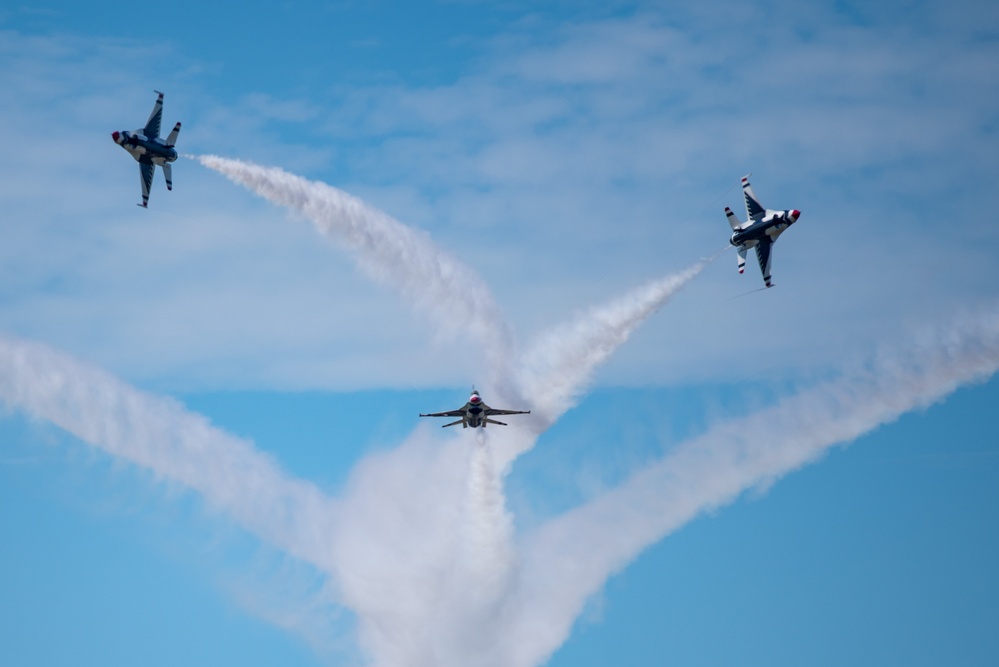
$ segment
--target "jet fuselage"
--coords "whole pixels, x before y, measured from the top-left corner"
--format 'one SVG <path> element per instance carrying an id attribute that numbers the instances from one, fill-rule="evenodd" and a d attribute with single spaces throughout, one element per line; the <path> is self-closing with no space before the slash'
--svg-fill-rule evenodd
<path id="1" fill-rule="evenodd" d="M 466 420 L 469 427 L 477 428 L 483 425 L 482 420 L 484 411 L 480 401 L 475 403 L 468 402 L 464 408 L 466 415 Z"/>
<path id="2" fill-rule="evenodd" d="M 176 161 L 178 157 L 177 149 L 167 145 L 161 138 L 149 139 L 139 131 L 117 131 L 112 133 L 113 140 L 122 147 L 139 162 L 145 162 L 162 166 L 162 165 Z"/>
<path id="3" fill-rule="evenodd" d="M 796 210 L 774 211 L 768 210 L 765 216 L 745 229 L 734 232 L 729 240 L 732 246 L 750 248 L 754 246 L 765 236 L 769 236 L 771 241 L 775 240 L 783 231 L 796 222 L 801 213 Z"/>

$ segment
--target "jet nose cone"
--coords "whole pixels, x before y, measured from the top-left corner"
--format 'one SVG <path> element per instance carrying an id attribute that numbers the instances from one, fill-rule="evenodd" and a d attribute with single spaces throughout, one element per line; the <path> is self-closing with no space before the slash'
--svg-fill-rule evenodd
<path id="1" fill-rule="evenodd" d="M 117 143 L 118 143 L 120 135 L 121 134 L 117 131 L 116 131 L 111 134 L 113 140 Z"/>
<path id="2" fill-rule="evenodd" d="M 797 221 L 800 215 L 800 211 L 798 210 L 793 210 L 790 212 L 790 216 L 793 221 Z"/>

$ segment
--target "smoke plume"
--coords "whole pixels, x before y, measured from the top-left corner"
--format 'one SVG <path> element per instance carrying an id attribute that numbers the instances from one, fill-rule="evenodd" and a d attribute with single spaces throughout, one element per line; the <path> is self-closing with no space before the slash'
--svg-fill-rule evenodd
<path id="1" fill-rule="evenodd" d="M 470 330 L 490 351 L 495 383 L 515 388 L 536 412 L 531 420 L 474 433 L 422 427 L 397 448 L 369 456 L 357 464 L 344 491 L 334 500 L 307 482 L 291 478 L 249 443 L 221 432 L 174 401 L 147 395 L 99 370 L 35 343 L 0 336 L 0 400 L 51 422 L 92 445 L 202 494 L 209 507 L 223 512 L 267 542 L 308 563 L 329 580 L 330 601 L 356 614 L 359 644 L 376 667 L 534 667 L 544 662 L 567 638 L 588 597 L 643 550 L 703 512 L 733 501 L 745 490 L 767 484 L 812 461 L 833 445 L 847 442 L 912 410 L 931 405 L 961 385 L 988 378 L 999 369 L 999 315 L 982 312 L 906 346 L 898 343 L 867 364 L 738 421 L 718 425 L 633 474 L 623 484 L 525 534 L 518 535 L 501 484 L 512 461 L 577 400 L 595 370 L 645 320 L 702 270 L 707 259 L 676 275 L 656 280 L 541 335 L 521 358 L 499 310 L 477 275 L 436 247 L 428 238 L 336 189 L 283 172 L 216 157 L 200 157 L 202 162 L 276 203 L 308 217 L 322 234 L 337 238 L 372 276 L 398 287 L 447 330 Z"/>
<path id="2" fill-rule="evenodd" d="M 57 352 L 40 344 L 0 335 L 0 399 L 11 406 L 48 421 L 109 454 L 153 471 L 159 478 L 185 486 L 201 494 L 209 507 L 225 513 L 267 542 L 317 567 L 328 567 L 328 524 L 335 519 L 337 505 L 309 482 L 288 477 L 277 464 L 247 442 L 212 427 L 204 417 L 190 413 L 175 401 L 142 393 L 101 370 Z"/>
<path id="3" fill-rule="evenodd" d="M 475 272 L 435 244 L 427 233 L 402 224 L 385 213 L 370 206 L 361 200 L 327 184 L 308 180 L 280 169 L 209 155 L 196 158 L 205 166 L 222 174 L 275 204 L 286 207 L 310 220 L 321 234 L 337 241 L 354 254 L 359 265 L 373 278 L 396 289 L 419 310 L 427 312 L 447 336 L 467 335 L 479 341 L 488 361 L 487 372 L 500 372 L 514 345 L 513 337 L 505 320 L 489 289 Z"/>

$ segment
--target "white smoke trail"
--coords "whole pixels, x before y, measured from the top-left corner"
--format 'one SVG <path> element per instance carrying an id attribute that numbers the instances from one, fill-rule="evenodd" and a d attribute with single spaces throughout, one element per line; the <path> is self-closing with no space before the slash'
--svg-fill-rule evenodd
<path id="1" fill-rule="evenodd" d="M 277 168 L 267 168 L 241 161 L 208 155 L 195 158 L 203 164 L 276 204 L 287 207 L 309 219 L 321 234 L 339 241 L 356 254 L 360 266 L 376 279 L 397 289 L 420 310 L 428 311 L 447 335 L 468 334 L 477 339 L 489 361 L 486 372 L 499 374 L 513 347 L 513 336 L 489 289 L 475 272 L 435 244 L 427 233 L 406 226 L 357 198 L 327 184 L 308 180 Z"/>
<path id="2" fill-rule="evenodd" d="M 645 549 L 703 512 L 732 501 L 747 489 L 768 483 L 820 457 L 830 446 L 849 442 L 907 412 L 933 404 L 964 384 L 984 380 L 999 371 L 999 314 L 989 313 L 927 338 L 911 348 L 883 353 L 871 366 L 792 397 L 740 421 L 720 426 L 681 446 L 616 489 L 544 525 L 527 539 L 521 557 L 523 567 L 510 627 L 503 630 L 518 640 L 508 644 L 514 650 L 505 663 L 514 667 L 532 667 L 543 662 L 566 638 L 589 596 Z"/>
<path id="3" fill-rule="evenodd" d="M 0 399 L 52 422 L 99 447 L 203 493 L 209 505 L 226 512 L 261 537 L 330 574 L 333 597 L 358 615 L 360 640 L 376 665 L 505 667 L 533 667 L 544 661 L 566 638 L 587 597 L 646 547 L 707 509 L 729 502 L 746 489 L 772 480 L 813 460 L 832 444 L 849 441 L 907 411 L 932 403 L 962 384 L 991 376 L 999 367 L 999 316 L 987 315 L 879 359 L 863 370 L 805 392 L 737 423 L 721 426 L 682 446 L 617 489 L 549 523 L 515 543 L 495 461 L 489 458 L 490 448 L 471 446 L 467 436 L 439 442 L 420 431 L 399 449 L 366 459 L 356 470 L 345 495 L 334 503 L 307 483 L 289 479 L 247 443 L 221 433 L 174 402 L 147 396 L 99 371 L 36 344 L 0 337 Z"/>
<path id="4" fill-rule="evenodd" d="M 665 305 L 671 297 L 700 273 L 711 259 L 705 259 L 676 274 L 654 280 L 606 304 L 591 309 L 571 322 L 557 326 L 541 334 L 527 350 L 518 370 L 518 381 L 523 395 L 529 397 L 540 421 L 541 430 L 546 428 L 571 407 L 589 381 L 594 370 L 611 356 L 618 347 L 625 342 L 639 325 Z"/>
<path id="5" fill-rule="evenodd" d="M 223 511 L 264 540 L 305 561 L 328 569 L 328 523 L 336 513 L 336 504 L 308 482 L 287 477 L 273 461 L 246 442 L 212 427 L 205 418 L 189 413 L 177 402 L 144 394 L 104 372 L 59 353 L 43 345 L 0 335 L 0 398 L 9 405 L 46 420 L 100 449 L 153 471 L 157 476 L 186 486 L 201 493 L 210 507 Z"/>
<path id="6" fill-rule="evenodd" d="M 475 272 L 442 250 L 425 233 L 406 226 L 356 198 L 327 184 L 308 180 L 281 170 L 216 156 L 196 156 L 200 162 L 274 203 L 309 217 L 321 234 L 338 239 L 357 255 L 359 263 L 375 278 L 400 290 L 405 297 L 431 314 L 446 333 L 468 332 L 482 342 L 481 349 L 486 357 L 485 380 L 500 401 L 531 401 L 535 416 L 530 422 L 538 434 L 571 407 L 595 369 L 611 355 L 647 317 L 661 308 L 679 289 L 696 276 L 713 257 L 700 262 L 678 274 L 655 280 L 606 305 L 594 308 L 567 325 L 558 326 L 538 337 L 531 350 L 517 362 L 514 338 L 490 292 Z M 509 449 L 501 468 L 532 444 L 533 437 L 515 438 L 520 444 Z"/>
<path id="7" fill-rule="evenodd" d="M 307 483 L 289 479 L 246 443 L 221 433 L 171 401 L 149 397 L 96 370 L 33 344 L 0 338 L 0 399 L 60 426 L 99 447 L 201 492 L 206 500 L 270 542 L 330 574 L 335 600 L 357 613 L 361 642 L 378 666 L 535 667 L 564 642 L 587 597 L 642 550 L 703 511 L 730 501 L 747 488 L 766 483 L 806 463 L 837 442 L 847 442 L 904 412 L 938 399 L 960 384 L 993 374 L 999 366 L 999 318 L 989 317 L 934 340 L 918 350 L 883 357 L 869 369 L 801 394 L 746 420 L 718 428 L 682 446 L 617 489 L 547 524 L 516 544 L 500 483 L 511 458 L 532 445 L 538 431 L 510 426 L 490 447 L 470 447 L 461 437 L 441 443 L 420 431 L 400 448 L 362 461 L 343 497 L 334 502 Z M 511 337 L 480 280 L 419 234 L 337 190 L 284 172 L 206 156 L 202 162 L 274 201 L 308 216 L 322 233 L 337 237 L 358 254 L 366 270 L 406 291 L 449 327 L 473 330 L 504 364 L 512 353 Z M 516 372 L 501 369 L 536 405 L 543 426 L 551 423 L 570 406 L 593 372 L 634 329 L 704 267 L 704 261 L 678 275 L 656 281 L 543 336 Z"/>
<path id="8" fill-rule="evenodd" d="M 469 461 L 466 450 L 416 437 L 395 452 L 362 464 L 347 495 L 335 504 L 307 483 L 287 480 L 273 464 L 247 444 L 214 429 L 173 402 L 144 395 L 104 373 L 39 346 L 11 341 L 0 352 L 0 372 L 6 361 L 23 372 L 7 374 L 0 396 L 15 406 L 49 420 L 94 445 L 202 493 L 210 505 L 227 512 L 255 534 L 332 575 L 333 597 L 358 614 L 362 643 L 381 665 L 503 665 L 497 645 L 506 640 L 490 631 L 491 619 L 506 612 L 506 592 L 518 574 L 511 519 L 504 506 L 502 478 L 516 454 L 531 447 L 538 433 L 515 428 L 498 442 L 520 442 L 497 456 L 480 442 Z M 496 385 L 519 384 L 506 365 L 513 354 L 512 337 L 488 291 L 475 274 L 435 246 L 425 234 L 414 231 L 336 189 L 283 172 L 216 157 L 200 157 L 201 162 L 267 198 L 307 216 L 323 234 L 337 238 L 358 255 L 360 264 L 372 275 L 402 289 L 403 294 L 432 313 L 444 328 L 476 333 L 489 352 Z M 678 276 L 656 281 L 577 320 L 575 327 L 561 327 L 546 340 L 561 339 L 564 356 L 544 369 L 531 366 L 533 380 L 547 384 L 549 403 L 542 412 L 550 424 L 571 402 L 593 371 L 639 324 L 700 270 L 700 265 Z"/>
<path id="9" fill-rule="evenodd" d="M 399 448 L 370 457 L 357 468 L 341 501 L 344 508 L 331 545 L 339 600 L 357 614 L 360 642 L 377 666 L 444 667 L 494 665 L 496 637 L 491 622 L 504 602 L 515 569 L 512 520 L 504 506 L 504 499 L 489 449 L 468 433 L 442 442 L 427 435 L 432 431 L 420 429 Z"/>

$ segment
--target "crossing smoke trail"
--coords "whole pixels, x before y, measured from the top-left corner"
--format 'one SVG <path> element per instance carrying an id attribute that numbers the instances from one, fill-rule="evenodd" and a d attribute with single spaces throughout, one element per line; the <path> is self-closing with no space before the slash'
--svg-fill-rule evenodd
<path id="1" fill-rule="evenodd" d="M 154 471 L 159 477 L 184 485 L 202 494 L 209 506 L 225 513 L 266 541 L 317 567 L 328 567 L 326 522 L 336 514 L 336 505 L 309 482 L 287 477 L 274 462 L 244 441 L 213 428 L 204 418 L 187 412 L 177 402 L 144 394 L 106 373 L 39 344 L 0 335 L 0 398 L 7 404 L 44 419 L 108 453 Z"/>
<path id="2" fill-rule="evenodd" d="M 40 345 L 0 337 L 0 400 L 55 424 L 95 446 L 203 494 L 209 506 L 225 512 L 258 536 L 330 575 L 335 600 L 358 614 L 361 642 L 382 664 L 433 665 L 497 665 L 498 645 L 506 640 L 484 629 L 507 607 L 506 592 L 518 575 L 512 520 L 505 508 L 502 481 L 510 459 L 494 455 L 495 444 L 477 443 L 470 459 L 460 441 L 439 442 L 417 434 L 396 451 L 361 463 L 345 496 L 334 501 L 306 482 L 290 479 L 252 445 L 217 430 L 175 402 L 146 395 L 107 374 Z M 429 239 L 338 190 L 276 170 L 208 156 L 198 159 L 264 196 L 309 217 L 321 233 L 341 239 L 371 274 L 400 288 L 448 327 L 471 328 L 493 353 L 499 383 L 515 384 L 505 363 L 512 354 L 511 336 L 486 288 L 471 271 L 434 246 Z M 580 331 L 558 330 L 567 349 L 576 349 L 572 378 L 553 378 L 549 390 L 554 406 L 568 406 L 569 400 L 559 400 L 560 389 L 575 395 L 594 369 L 682 284 L 695 275 L 699 268 L 678 279 L 659 280 L 616 302 L 590 312 L 599 322 L 578 318 Z M 585 354 L 587 345 L 599 345 L 599 351 Z M 537 433 L 529 433 L 523 441 L 532 445 Z M 552 373 L 567 369 L 553 364 Z"/>
<path id="3" fill-rule="evenodd" d="M 637 473 L 623 485 L 515 540 L 491 449 L 454 439 L 438 442 L 421 430 L 400 448 L 362 460 L 343 496 L 332 502 L 307 483 L 290 479 L 248 444 L 216 430 L 172 401 L 149 397 L 100 371 L 35 344 L 0 336 L 0 399 L 52 422 L 92 444 L 202 493 L 209 505 L 227 513 L 266 540 L 311 563 L 330 576 L 336 601 L 357 613 L 360 640 L 376 666 L 536 667 L 564 642 L 586 599 L 641 551 L 706 510 L 734 500 L 743 490 L 770 482 L 812 461 L 833 444 L 846 443 L 905 412 L 932 404 L 961 385 L 989 377 L 999 369 L 999 314 L 987 314 L 879 357 L 873 364 L 788 399 L 746 419 L 714 428 Z"/>
<path id="4" fill-rule="evenodd" d="M 247 443 L 215 429 L 174 402 L 147 396 L 102 372 L 36 344 L 0 337 L 0 400 L 48 420 L 100 448 L 202 493 L 210 506 L 226 512 L 262 538 L 327 573 L 335 601 L 357 614 L 359 641 L 376 666 L 536 667 L 565 641 L 586 599 L 641 551 L 707 509 L 732 501 L 746 489 L 770 482 L 811 461 L 833 444 L 845 443 L 907 411 L 931 404 L 962 384 L 988 377 L 999 369 L 999 317 L 990 314 L 966 322 L 910 348 L 883 355 L 871 366 L 800 394 L 744 420 L 718 427 L 683 445 L 618 487 L 516 539 L 502 490 L 506 441 L 519 437 L 529 447 L 540 430 L 509 428 L 470 448 L 462 438 L 437 439 L 421 429 L 397 449 L 366 458 L 357 466 L 343 495 L 332 501 L 309 483 L 291 479 Z M 422 281 L 428 298 L 422 304 L 447 326 L 472 326 L 484 342 L 494 340 L 503 364 L 515 351 L 493 300 L 466 296 L 480 280 L 422 236 L 335 189 L 282 172 L 207 156 L 198 159 L 266 197 L 309 217 L 321 232 L 343 240 L 372 274 L 405 290 Z M 517 368 L 503 368 L 515 386 L 538 400 L 542 428 L 567 410 L 592 373 L 638 325 L 703 268 L 704 261 L 675 276 L 656 281 L 543 335 Z"/>
<path id="5" fill-rule="evenodd" d="M 475 272 L 436 245 L 426 233 L 406 226 L 357 198 L 324 183 L 311 181 L 278 168 L 262 167 L 251 163 L 209 155 L 194 156 L 199 162 L 274 203 L 288 208 L 308 218 L 321 234 L 339 241 L 356 254 L 359 265 L 372 277 L 397 289 L 420 310 L 428 311 L 448 335 L 468 334 L 480 341 L 489 361 L 488 372 L 500 372 L 513 347 L 513 337 L 500 310 L 487 287 Z"/>
<path id="6" fill-rule="evenodd" d="M 437 323 L 451 333 L 468 328 L 478 337 L 488 358 L 484 370 L 500 401 L 530 402 L 535 415 L 528 430 L 513 429 L 506 440 L 498 463 L 504 471 L 515 457 L 532 446 L 535 438 L 571 406 L 592 375 L 647 317 L 654 313 L 717 256 L 706 259 L 677 274 L 654 280 L 607 304 L 593 308 L 570 323 L 542 333 L 528 352 L 518 358 L 513 336 L 485 284 L 471 269 L 446 253 L 424 233 L 408 227 L 350 195 L 324 183 L 310 181 L 282 170 L 215 156 L 195 156 L 197 160 L 265 198 L 307 216 L 322 234 L 340 239 L 358 255 L 359 261 L 373 276 L 401 290 L 404 295 L 435 316 Z"/>
<path id="7" fill-rule="evenodd" d="M 551 521 L 526 538 L 520 557 L 523 564 L 510 626 L 503 630 L 517 639 L 505 664 L 517 667 L 532 667 L 541 663 L 565 641 L 587 598 L 646 548 L 706 511 L 732 501 L 749 488 L 767 484 L 819 458 L 832 445 L 848 443 L 881 425 L 892 422 L 905 413 L 931 405 L 964 384 L 985 380 L 999 371 L 999 313 L 988 313 L 927 337 L 910 348 L 886 351 L 871 365 L 797 395 L 745 419 L 718 427 L 678 448 L 654 464 L 638 472 L 619 487 Z"/>

